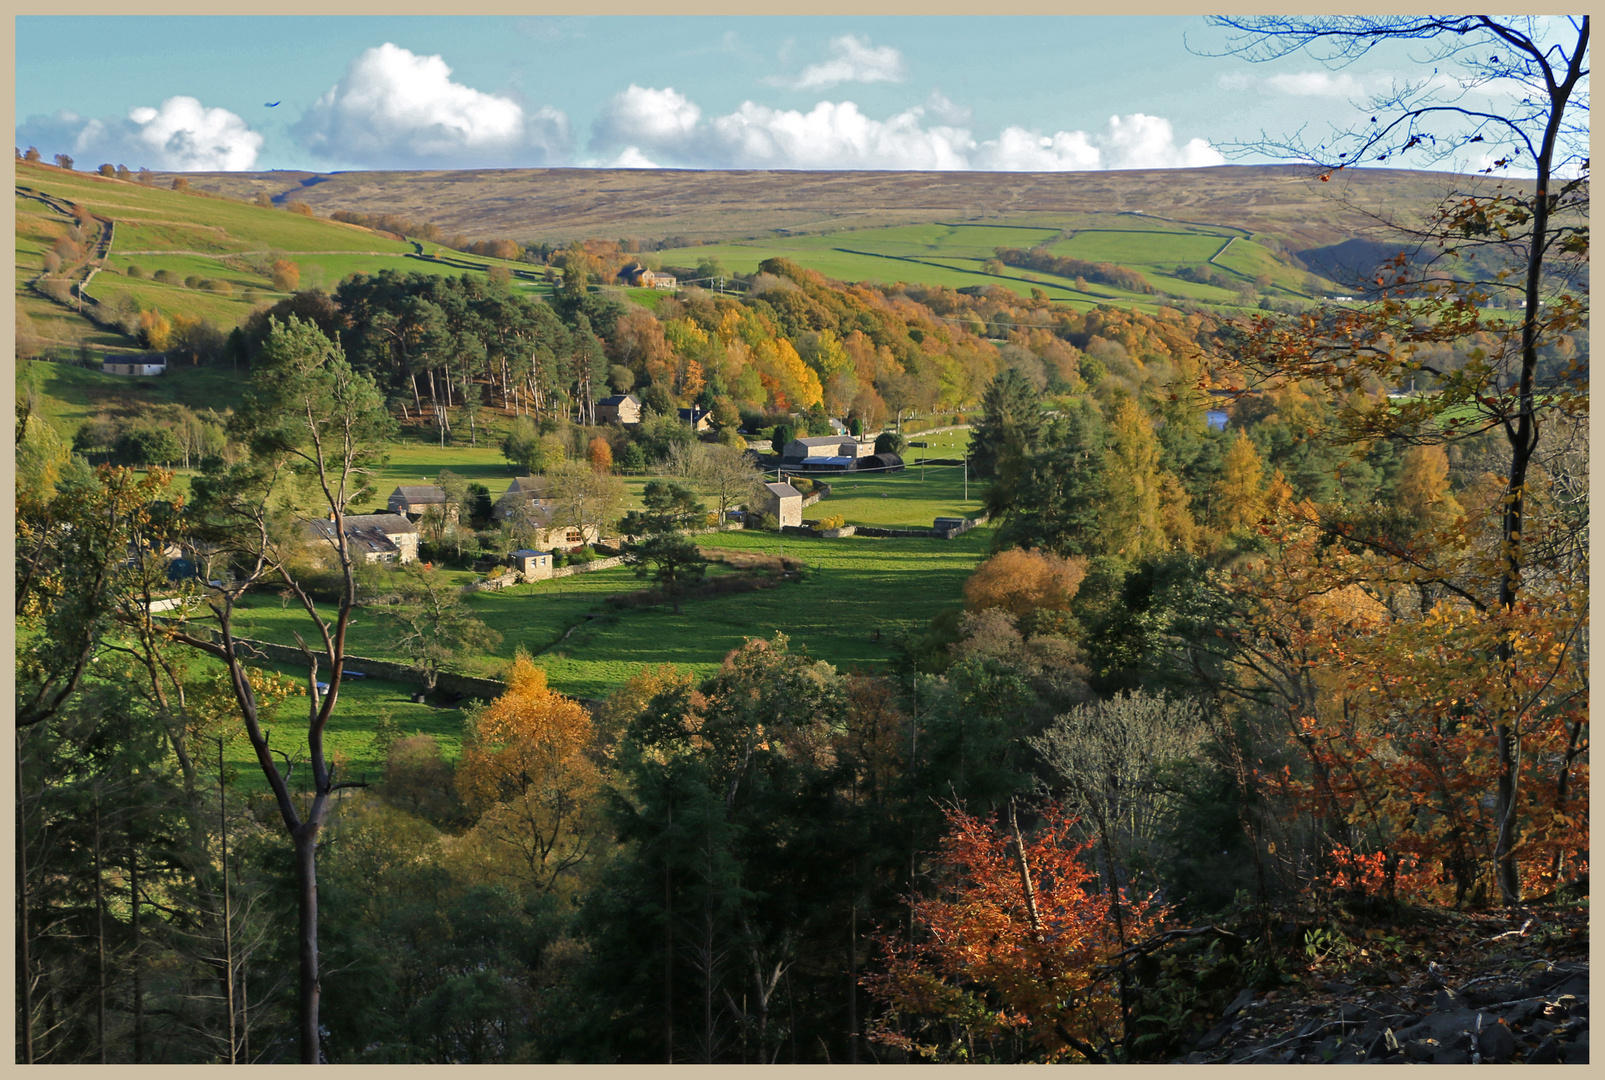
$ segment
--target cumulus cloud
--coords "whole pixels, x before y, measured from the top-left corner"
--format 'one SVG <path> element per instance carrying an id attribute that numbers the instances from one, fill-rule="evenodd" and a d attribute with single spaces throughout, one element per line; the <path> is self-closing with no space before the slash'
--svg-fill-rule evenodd
<path id="1" fill-rule="evenodd" d="M 327 160 L 375 168 L 435 168 L 547 164 L 566 153 L 570 139 L 568 119 L 562 112 L 546 106 L 530 111 L 508 96 L 489 94 L 451 80 L 451 70 L 440 55 L 424 56 L 386 42 L 355 57 L 340 80 L 310 108 L 294 131 L 308 148 Z"/>
<path id="2" fill-rule="evenodd" d="M 905 62 L 899 50 L 890 46 L 871 47 L 867 38 L 861 39 L 853 35 L 846 35 L 833 39 L 829 45 L 831 58 L 808 66 L 795 78 L 775 76 L 765 79 L 766 83 L 801 90 L 825 89 L 846 83 L 903 82 L 907 76 Z"/>
<path id="3" fill-rule="evenodd" d="M 641 87 L 632 83 L 627 89 L 612 98 L 593 122 L 593 142 L 599 145 L 613 145 L 624 143 L 664 145 L 683 140 L 692 135 L 701 116 L 701 108 L 671 88 L 659 89 Z"/>
<path id="4" fill-rule="evenodd" d="M 1179 146 L 1169 121 L 1139 113 L 1112 117 L 1100 132 L 1062 131 L 1046 134 L 1016 126 L 1007 127 L 996 138 L 980 142 L 963 122 L 968 115 L 938 94 L 926 103 L 881 119 L 864 114 L 854 102 L 819 101 L 809 110 L 779 109 L 749 101 L 730 114 L 704 119 L 697 105 L 672 88 L 652 89 L 633 86 L 613 99 L 593 127 L 592 149 L 603 153 L 624 148 L 620 160 L 662 162 L 704 168 L 1052 171 L 1189 167 L 1224 164 L 1224 158 L 1200 138 Z"/>
<path id="5" fill-rule="evenodd" d="M 46 156 L 66 152 L 91 169 L 101 162 L 174 171 L 239 171 L 252 169 L 265 140 L 238 116 L 224 108 L 208 108 L 194 97 L 176 96 L 164 100 L 159 108 L 141 105 L 130 110 L 126 118 L 92 119 L 67 111 L 31 118 L 16 131 L 20 144 L 38 146 Z"/>

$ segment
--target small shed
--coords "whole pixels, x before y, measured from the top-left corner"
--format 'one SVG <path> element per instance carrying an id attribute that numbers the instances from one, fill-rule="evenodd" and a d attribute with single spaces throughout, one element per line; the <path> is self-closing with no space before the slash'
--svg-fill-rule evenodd
<path id="1" fill-rule="evenodd" d="M 166 371 L 166 359 L 153 361 L 125 359 L 109 359 L 103 363 L 102 371 L 106 374 L 129 376 L 157 376 L 164 375 Z"/>
<path id="2" fill-rule="evenodd" d="M 530 549 L 521 549 L 511 553 L 510 560 L 515 571 L 527 582 L 531 582 L 551 578 L 553 569 L 551 553 Z"/>
<path id="3" fill-rule="evenodd" d="M 792 526 L 801 526 L 803 495 L 788 483 L 765 483 L 758 499 L 760 511 L 773 515 L 781 527 Z"/>

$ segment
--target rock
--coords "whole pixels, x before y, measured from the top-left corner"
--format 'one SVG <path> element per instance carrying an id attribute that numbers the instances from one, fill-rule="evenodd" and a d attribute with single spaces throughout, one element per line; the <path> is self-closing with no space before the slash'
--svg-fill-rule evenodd
<path id="1" fill-rule="evenodd" d="M 1224 1020 L 1230 1018 L 1254 1000 L 1254 989 L 1246 988 L 1237 995 L 1224 1011 L 1222 1015 Z"/>
<path id="2" fill-rule="evenodd" d="M 1438 1011 L 1447 1011 L 1463 1007 L 1465 998 L 1449 989 L 1444 989 L 1434 995 L 1433 1008 Z"/>
<path id="3" fill-rule="evenodd" d="M 1478 1040 L 1479 1049 L 1485 1059 L 1490 1062 L 1503 1062 L 1509 1060 L 1515 1051 L 1515 1039 L 1508 1026 L 1500 1022 L 1494 1022 L 1484 1026 Z"/>
<path id="4" fill-rule="evenodd" d="M 1462 1065 L 1469 1064 L 1471 1059 L 1469 1051 L 1460 1049 L 1454 1049 L 1446 1047 L 1439 1047 L 1432 1060 L 1432 1064 L 1445 1065 Z"/>
<path id="5" fill-rule="evenodd" d="M 1411 1040 L 1403 1045 L 1404 1054 L 1409 1060 L 1419 1062 L 1428 1062 L 1433 1061 L 1439 1049 L 1439 1044 L 1437 1040 L 1428 1038 Z"/>
<path id="6" fill-rule="evenodd" d="M 1327 992 L 1337 994 L 1344 994 L 1353 991 L 1353 985 L 1343 982 L 1334 980 L 1325 982 L 1321 984 L 1321 989 Z"/>
<path id="7" fill-rule="evenodd" d="M 1232 1025 L 1230 1020 L 1225 1020 L 1209 1031 L 1196 1045 L 1198 1050 L 1208 1050 L 1218 1046 L 1221 1041 L 1231 1030 Z"/>
<path id="8" fill-rule="evenodd" d="M 1546 1038 L 1527 1055 L 1526 1064 L 1559 1064 L 1562 1060 L 1560 1048 L 1553 1039 Z"/>

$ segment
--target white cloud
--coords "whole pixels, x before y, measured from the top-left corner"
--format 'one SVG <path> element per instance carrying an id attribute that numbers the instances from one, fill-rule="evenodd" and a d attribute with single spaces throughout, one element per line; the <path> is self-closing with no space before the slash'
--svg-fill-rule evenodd
<path id="1" fill-rule="evenodd" d="M 915 106 L 882 120 L 867 115 L 853 102 L 820 101 L 807 111 L 779 109 L 748 101 L 730 114 L 704 119 L 697 105 L 672 88 L 650 89 L 633 86 L 613 99 L 593 128 L 593 151 L 623 150 L 619 157 L 705 168 L 1056 171 L 1103 169 L 1190 167 L 1223 164 L 1225 159 L 1200 138 L 1179 146 L 1169 121 L 1139 113 L 1113 117 L 1100 132 L 1062 131 L 1046 134 L 1011 125 L 992 140 L 980 141 L 957 118 L 967 115 L 938 94 L 925 106 Z"/>
<path id="2" fill-rule="evenodd" d="M 1191 168 L 1225 164 L 1225 158 L 1203 139 L 1195 138 L 1178 148 L 1170 121 L 1162 118 L 1136 113 L 1123 117 L 1113 115 L 1097 139 L 1104 154 L 1104 168 L 1115 169 Z"/>
<path id="3" fill-rule="evenodd" d="M 1236 72 L 1219 76 L 1216 83 L 1221 89 L 1232 91 L 1254 91 L 1262 94 L 1295 97 L 1327 98 L 1348 101 L 1360 100 L 1389 90 L 1394 84 L 1393 74 L 1386 72 L 1365 73 L 1313 71 L 1289 72 L 1262 77 Z"/>
<path id="4" fill-rule="evenodd" d="M 820 90 L 847 83 L 902 82 L 907 78 L 906 64 L 899 50 L 890 46 L 871 47 L 867 38 L 845 35 L 830 41 L 831 58 L 808 66 L 794 79 L 776 76 L 763 80 L 769 84 L 789 87 L 798 90 Z"/>
<path id="5" fill-rule="evenodd" d="M 390 42 L 361 54 L 351 62 L 341 79 L 310 108 L 294 129 L 306 146 L 327 160 L 377 168 L 435 168 L 545 164 L 566 153 L 570 140 L 568 119 L 550 106 L 529 111 L 510 97 L 489 94 L 450 80 L 451 70 L 441 56 L 419 56 Z"/>
<path id="6" fill-rule="evenodd" d="M 253 130 L 239 116 L 223 108 L 208 108 L 191 96 L 174 96 L 163 101 L 159 109 L 143 105 L 130 110 L 126 119 L 86 119 L 69 111 L 31 118 L 16 132 L 21 145 L 37 145 L 47 157 L 62 151 L 71 154 L 80 168 L 94 168 L 101 162 L 176 171 L 239 171 L 252 169 L 265 140 Z"/>
<path id="7" fill-rule="evenodd" d="M 672 88 L 657 89 L 641 87 L 632 83 L 626 90 L 614 96 L 593 123 L 593 142 L 603 146 L 624 143 L 662 145 L 685 139 L 693 133 L 701 116 L 701 109 Z"/>
<path id="8" fill-rule="evenodd" d="M 925 109 L 944 123 L 955 125 L 968 123 L 973 114 L 973 109 L 955 104 L 938 90 L 933 90 L 925 102 Z"/>
<path id="9" fill-rule="evenodd" d="M 663 167 L 646 157 L 636 146 L 628 146 L 613 160 L 601 166 L 605 168 L 615 168 L 658 169 Z"/>
<path id="10" fill-rule="evenodd" d="M 988 141 L 980 147 L 975 159 L 975 168 L 998 171 L 1074 171 L 1099 169 L 1102 158 L 1101 153 L 1084 132 L 1058 132 L 1049 137 L 1015 126 L 1004 129 L 996 140 Z"/>

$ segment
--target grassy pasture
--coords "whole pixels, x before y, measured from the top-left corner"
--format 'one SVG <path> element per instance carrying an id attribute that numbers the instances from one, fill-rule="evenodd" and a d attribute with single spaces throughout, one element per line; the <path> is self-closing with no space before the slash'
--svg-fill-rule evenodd
<path id="1" fill-rule="evenodd" d="M 1050 252 L 1057 256 L 1143 267 L 1170 266 L 1205 262 L 1225 244 L 1227 238 L 1208 233 L 1111 230 L 1077 231 L 1071 238 L 1048 245 Z"/>

